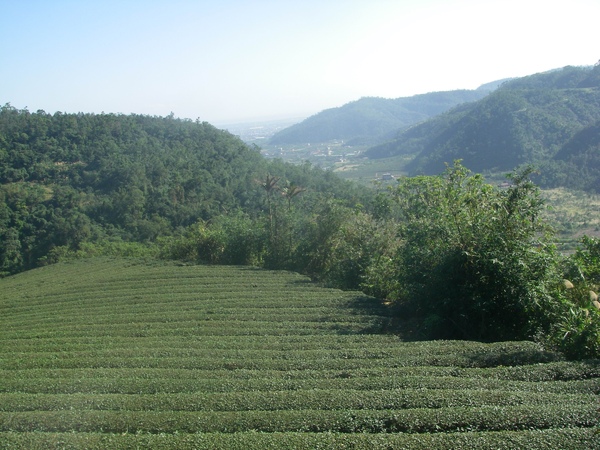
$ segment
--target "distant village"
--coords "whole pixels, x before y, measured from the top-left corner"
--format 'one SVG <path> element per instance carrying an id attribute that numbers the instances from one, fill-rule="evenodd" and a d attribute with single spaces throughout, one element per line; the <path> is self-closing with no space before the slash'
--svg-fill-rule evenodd
<path id="1" fill-rule="evenodd" d="M 280 158 L 291 163 L 300 163 L 307 161 L 324 168 L 332 169 L 337 164 L 343 164 L 360 157 L 361 149 L 355 149 L 346 145 L 343 140 L 335 140 L 324 143 L 312 143 L 289 145 L 271 145 L 267 142 L 275 133 L 299 121 L 281 120 L 266 122 L 244 123 L 223 127 L 231 133 L 238 136 L 247 143 L 256 145 L 261 148 L 261 153 L 268 158 Z"/>

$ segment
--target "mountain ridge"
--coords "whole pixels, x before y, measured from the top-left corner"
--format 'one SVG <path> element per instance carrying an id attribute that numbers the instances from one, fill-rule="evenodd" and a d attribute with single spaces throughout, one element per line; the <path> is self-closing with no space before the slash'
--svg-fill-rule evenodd
<path id="1" fill-rule="evenodd" d="M 293 125 L 278 132 L 270 138 L 269 144 L 274 145 L 306 143 L 311 142 L 325 142 L 335 140 L 366 142 L 373 144 L 393 137 L 397 130 L 425 120 L 461 103 L 473 101 L 481 98 L 490 93 L 492 89 L 462 90 L 434 92 L 407 97 L 392 99 L 377 97 L 364 97 L 341 106 L 324 110 L 297 124 Z"/>
<path id="2" fill-rule="evenodd" d="M 550 185 L 558 185 L 565 176 L 565 161 L 569 161 L 569 170 L 577 169 L 577 173 L 582 173 L 581 159 L 569 157 L 575 150 L 563 150 L 563 146 L 579 144 L 593 149 L 595 144 L 581 141 L 587 136 L 591 138 L 598 135 L 592 131 L 584 132 L 589 127 L 596 127 L 600 117 L 600 67 L 586 68 L 568 66 L 561 69 L 507 81 L 496 90 L 478 101 L 461 105 L 426 121 L 400 131 L 393 140 L 370 148 L 363 154 L 373 159 L 412 154 L 417 155 L 406 167 L 410 174 L 435 174 L 444 170 L 445 164 L 459 158 L 472 171 L 507 171 L 524 164 L 532 164 L 543 169 L 546 175 L 539 179 Z M 586 181 L 566 182 L 567 186 L 587 189 L 598 182 L 589 178 L 591 170 L 588 166 Z M 594 158 L 594 169 L 600 168 Z"/>

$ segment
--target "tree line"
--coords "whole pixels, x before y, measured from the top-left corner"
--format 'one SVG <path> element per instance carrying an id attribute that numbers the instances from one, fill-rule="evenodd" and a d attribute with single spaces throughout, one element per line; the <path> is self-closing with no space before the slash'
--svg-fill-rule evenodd
<path id="1" fill-rule="evenodd" d="M 0 270 L 7 275 L 67 258 L 98 255 L 145 256 L 214 264 L 240 264 L 302 272 L 323 283 L 343 289 L 357 289 L 386 301 L 400 318 L 415 321 L 419 338 L 456 338 L 489 341 L 536 338 L 574 358 L 600 356 L 600 305 L 596 296 L 600 282 L 600 242 L 584 237 L 576 254 L 563 257 L 553 244 L 554 235 L 542 215 L 544 207 L 530 167 L 511 173 L 509 188 L 494 187 L 456 161 L 440 175 L 401 178 L 395 187 L 370 189 L 340 179 L 334 174 L 306 164 L 295 166 L 276 160 L 269 161 L 235 137 L 204 122 L 142 116 L 71 114 L 19 111 L 7 105 L 0 110 Z"/>

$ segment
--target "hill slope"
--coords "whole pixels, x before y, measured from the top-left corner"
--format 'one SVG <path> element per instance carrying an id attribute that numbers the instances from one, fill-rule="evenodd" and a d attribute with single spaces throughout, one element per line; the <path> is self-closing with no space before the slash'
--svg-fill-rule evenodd
<path id="1" fill-rule="evenodd" d="M 358 100 L 339 107 L 325 110 L 277 133 L 268 142 L 273 145 L 324 142 L 333 140 L 356 141 L 361 143 L 381 141 L 389 138 L 389 134 L 399 129 L 427 119 L 443 112 L 461 103 L 475 101 L 487 95 L 490 91 L 486 89 L 479 90 L 461 90 L 423 94 L 405 98 L 389 99 L 369 97 Z"/>
<path id="2" fill-rule="evenodd" d="M 264 207 L 264 195 L 258 181 L 270 173 L 308 189 L 307 200 L 326 192 L 348 200 L 358 191 L 332 174 L 307 166 L 300 167 L 264 159 L 256 148 L 250 147 L 236 137 L 205 122 L 139 115 L 36 113 L 5 106 L 0 109 L 0 275 L 34 267 L 56 247 L 78 249 L 83 242 L 121 239 L 126 241 L 147 242 L 172 234 L 201 220 L 208 220 L 226 212 L 241 210 L 248 214 L 260 214 Z"/>
<path id="3" fill-rule="evenodd" d="M 311 448 L 325 444 L 330 447 L 375 448 L 592 448 L 598 440 L 594 435 L 600 372 L 594 362 L 568 363 L 528 342 L 487 344 L 455 341 L 403 342 L 391 334 L 380 334 L 390 324 L 385 308 L 373 299 L 355 293 L 317 287 L 300 275 L 241 267 L 149 265 L 131 260 L 97 260 L 91 259 L 41 268 L 0 280 L 0 448 L 133 448 Z"/>
<path id="4" fill-rule="evenodd" d="M 421 124 L 401 132 L 394 141 L 369 149 L 366 153 L 370 158 L 380 158 L 403 154 L 418 154 L 408 168 L 413 173 L 435 174 L 442 171 L 445 163 L 459 158 L 473 171 L 505 171 L 526 163 L 540 165 L 552 160 L 562 160 L 569 151 L 564 149 L 579 134 L 578 144 L 590 148 L 593 144 L 580 141 L 588 135 L 584 130 L 588 127 L 594 127 L 600 119 L 600 67 L 590 68 L 565 67 L 564 69 L 508 81 L 490 95 L 474 103 L 461 106 Z M 577 158 L 570 160 L 576 162 Z"/>

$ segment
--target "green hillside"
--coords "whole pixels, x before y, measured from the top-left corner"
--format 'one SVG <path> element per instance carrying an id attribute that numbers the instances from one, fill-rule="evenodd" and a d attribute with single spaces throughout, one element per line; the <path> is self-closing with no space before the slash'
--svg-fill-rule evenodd
<path id="1" fill-rule="evenodd" d="M 514 172 L 510 188 L 499 189 L 457 163 L 439 177 L 402 178 L 395 189 L 366 189 L 306 163 L 296 166 L 262 158 L 258 151 L 228 133 L 207 124 L 166 117 L 72 114 L 19 111 L 7 105 L 0 112 L 0 277 L 65 260 L 93 256 L 131 256 L 198 263 L 243 265 L 295 271 L 336 288 L 358 290 L 385 300 L 404 310 L 396 314 L 423 324 L 420 337 L 494 341 L 532 339 L 544 335 L 547 347 L 561 350 L 570 358 L 588 358 L 600 355 L 600 306 L 588 292 L 598 292 L 600 265 L 596 262 L 600 249 L 596 240 L 577 241 L 574 257 L 566 260 L 555 249 L 552 233 L 546 223 L 537 187 L 531 183 L 529 169 Z M 569 292 L 560 281 L 566 277 L 578 288 Z"/>
<path id="2" fill-rule="evenodd" d="M 416 158 L 406 167 L 409 172 L 433 174 L 442 172 L 445 164 L 457 159 L 462 159 L 465 165 L 476 172 L 489 171 L 507 171 L 523 164 L 533 164 L 543 169 L 542 181 L 551 186 L 559 185 L 578 188 L 590 189 L 597 184 L 598 160 L 593 156 L 597 147 L 597 138 L 593 131 L 600 119 L 600 66 L 592 68 L 581 68 L 569 67 L 559 70 L 508 81 L 488 96 L 476 102 L 461 106 L 421 124 L 400 132 L 395 140 L 370 149 L 365 153 L 372 158 L 384 158 L 401 154 L 417 154 Z M 588 157 L 570 156 L 574 153 L 586 153 Z"/>
<path id="3" fill-rule="evenodd" d="M 575 134 L 559 151 L 552 162 L 540 165 L 544 170 L 545 177 L 540 181 L 546 184 L 568 186 L 575 189 L 600 193 L 600 120 Z"/>
<path id="4" fill-rule="evenodd" d="M 78 251 L 84 244 L 121 241 L 149 243 L 160 237 L 177 235 L 191 225 L 240 210 L 251 216 L 261 216 L 266 208 L 265 197 L 259 181 L 271 173 L 281 178 L 281 186 L 286 181 L 306 188 L 304 205 L 308 208 L 324 195 L 334 195 L 341 201 L 356 201 L 368 194 L 331 174 L 310 166 L 295 166 L 278 161 L 268 161 L 261 156 L 258 149 L 247 145 L 238 138 L 205 122 L 139 115 L 34 113 L 6 105 L 0 108 L 0 275 L 13 273 L 44 264 L 56 250 Z"/>
<path id="5" fill-rule="evenodd" d="M 436 92 L 394 99 L 367 97 L 338 107 L 325 110 L 277 133 L 268 142 L 273 145 L 325 142 L 335 140 L 341 140 L 360 145 L 371 144 L 388 139 L 397 130 L 425 120 L 443 112 L 461 103 L 475 101 L 487 95 L 490 91 L 485 88 L 480 90 L 460 90 L 444 92 Z"/>
<path id="6" fill-rule="evenodd" d="M 400 339 L 384 305 L 361 294 L 317 287 L 301 275 L 242 267 L 187 266 L 126 260 L 91 259 L 40 268 L 0 280 L 0 448 L 54 449 L 63 448 L 102 449 L 106 448 L 251 449 L 278 448 L 421 448 L 425 449 L 470 448 L 586 449 L 599 447 L 597 397 L 600 390 L 599 361 L 568 362 L 530 342 L 504 342 L 489 344 L 465 341 L 406 342 Z"/>

